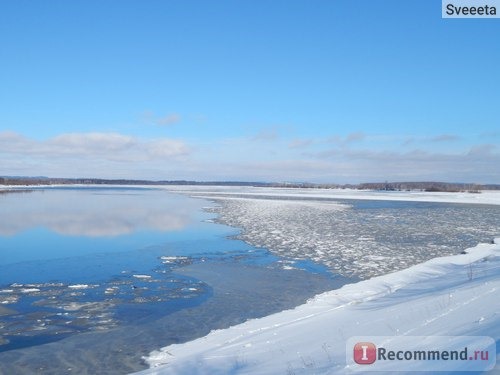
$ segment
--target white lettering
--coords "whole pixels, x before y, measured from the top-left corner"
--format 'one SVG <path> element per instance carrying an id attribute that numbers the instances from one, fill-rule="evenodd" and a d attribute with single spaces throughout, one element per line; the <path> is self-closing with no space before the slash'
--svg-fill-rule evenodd
<path id="1" fill-rule="evenodd" d="M 361 346 L 361 347 L 363 351 L 362 353 L 363 353 L 361 360 L 366 361 L 368 360 L 367 353 L 368 346 L 365 345 Z"/>

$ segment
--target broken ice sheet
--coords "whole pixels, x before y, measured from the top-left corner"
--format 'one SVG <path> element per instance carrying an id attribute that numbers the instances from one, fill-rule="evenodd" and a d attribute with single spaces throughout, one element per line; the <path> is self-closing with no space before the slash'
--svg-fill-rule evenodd
<path id="1" fill-rule="evenodd" d="M 368 278 L 407 268 L 435 257 L 456 254 L 468 247 L 491 238 L 500 232 L 499 206 L 480 206 L 444 203 L 366 201 L 346 200 L 315 200 L 276 196 L 262 197 L 230 197 L 213 194 L 209 197 L 218 204 L 210 210 L 219 215 L 217 221 L 243 230 L 236 237 L 254 246 L 265 248 L 282 257 L 296 259 L 309 259 L 326 266 L 334 273 L 349 277 Z M 291 267 L 284 262 L 283 267 Z"/>

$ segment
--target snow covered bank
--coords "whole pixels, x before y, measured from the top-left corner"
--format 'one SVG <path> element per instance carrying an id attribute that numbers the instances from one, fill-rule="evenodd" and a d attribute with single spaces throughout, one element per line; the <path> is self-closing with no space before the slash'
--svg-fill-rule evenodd
<path id="1" fill-rule="evenodd" d="M 478 194 L 465 192 L 434 192 L 412 191 L 388 191 L 341 189 L 283 188 L 260 187 L 214 186 L 191 186 L 187 185 L 177 186 L 174 185 L 162 187 L 168 190 L 174 192 L 186 193 L 195 196 L 239 196 L 275 196 L 293 198 L 326 199 L 351 199 L 374 200 L 407 201 L 451 203 L 500 205 L 500 191 L 496 190 L 486 190 L 482 191 Z"/>
<path id="2" fill-rule="evenodd" d="M 52 185 L 5 185 L 0 188 L 6 191 L 14 191 L 22 189 L 32 189 L 37 190 L 42 189 L 75 187 L 76 188 L 114 188 L 123 189 L 127 188 L 138 189 L 158 189 L 187 194 L 195 196 L 234 195 L 275 196 L 294 198 L 341 199 L 384 200 L 454 203 L 473 204 L 483 204 L 500 205 L 500 190 L 484 190 L 479 193 L 457 192 L 435 192 L 413 191 L 390 191 L 343 189 L 303 188 L 286 188 L 239 186 L 172 185 L 102 185 L 84 184 L 60 185 L 54 184 Z"/>
<path id="3" fill-rule="evenodd" d="M 151 353 L 145 360 L 152 368 L 139 374 L 341 374 L 350 373 L 353 369 L 346 366 L 346 341 L 352 336 L 436 336 L 462 336 L 467 335 L 492 336 L 498 344 L 500 337 L 500 237 L 492 244 L 482 244 L 467 250 L 466 254 L 436 258 L 401 271 L 352 284 L 317 296 L 304 305 L 260 319 L 248 321 L 228 329 L 211 332 L 208 336 L 181 345 L 172 345 Z M 500 371 L 498 363 L 494 371 Z"/>

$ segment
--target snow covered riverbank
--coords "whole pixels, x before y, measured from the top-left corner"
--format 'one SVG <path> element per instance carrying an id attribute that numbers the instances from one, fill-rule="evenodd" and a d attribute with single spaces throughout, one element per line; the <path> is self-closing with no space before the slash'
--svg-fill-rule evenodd
<path id="1" fill-rule="evenodd" d="M 352 368 L 346 367 L 346 341 L 353 336 L 389 336 L 400 335 L 419 336 L 438 335 L 455 336 L 476 335 L 492 336 L 498 344 L 500 337 L 500 237 L 493 244 L 482 244 L 467 250 L 466 254 L 437 258 L 401 271 L 344 286 L 340 289 L 318 295 L 307 303 L 296 308 L 219 331 L 214 331 L 207 336 L 184 344 L 172 345 L 151 353 L 145 360 L 152 368 L 140 374 L 342 374 L 351 372 Z M 494 371 L 500 371 L 498 364 Z"/>
<path id="2" fill-rule="evenodd" d="M 201 186 L 179 185 L 172 185 L 164 188 L 170 191 L 175 192 L 186 193 L 195 196 L 204 196 L 208 198 L 215 196 L 252 196 L 256 197 L 269 196 L 293 198 L 328 199 L 384 200 L 389 201 L 439 202 L 444 203 L 481 204 L 500 205 L 500 190 L 484 190 L 479 193 L 457 192 L 435 192 L 413 191 L 382 191 L 374 190 L 303 188 L 286 188 L 222 186 Z"/>

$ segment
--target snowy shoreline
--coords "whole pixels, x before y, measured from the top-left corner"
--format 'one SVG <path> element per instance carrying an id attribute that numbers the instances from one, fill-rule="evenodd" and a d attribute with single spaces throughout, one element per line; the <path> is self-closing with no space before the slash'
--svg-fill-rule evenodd
<path id="1" fill-rule="evenodd" d="M 354 336 L 433 336 L 437 335 L 458 336 L 492 336 L 498 343 L 500 335 L 500 237 L 492 244 L 481 244 L 467 250 L 465 254 L 436 258 L 401 271 L 352 284 L 346 285 L 339 289 L 318 295 L 303 305 L 261 319 L 251 320 L 224 330 L 212 331 L 208 336 L 183 344 L 172 345 L 151 353 L 145 360 L 152 368 L 138 374 L 299 374 L 344 374 L 355 370 L 346 366 L 345 341 Z M 398 370 L 396 366 L 386 370 Z"/>
<path id="2" fill-rule="evenodd" d="M 442 192 L 406 191 L 388 191 L 347 189 L 300 188 L 290 188 L 268 187 L 200 185 L 109 185 L 75 184 L 69 185 L 63 184 L 57 185 L 4 185 L 0 188 L 6 191 L 15 190 L 54 188 L 134 188 L 159 189 L 210 199 L 211 196 L 223 194 L 229 196 L 234 195 L 271 196 L 293 198 L 334 199 L 375 200 L 402 201 L 434 202 L 466 204 L 483 204 L 500 205 L 500 190 L 483 190 L 478 193 L 460 192 Z"/>
<path id="3" fill-rule="evenodd" d="M 413 191 L 384 191 L 374 190 L 302 188 L 246 187 L 218 186 L 200 186 L 178 185 L 173 185 L 169 186 L 159 186 L 171 192 L 176 192 L 209 199 L 213 196 L 223 196 L 227 197 L 234 196 L 252 196 L 257 197 L 262 196 L 289 198 L 330 199 L 367 200 L 402 201 L 425 202 L 456 203 L 459 204 L 479 204 L 500 205 L 500 190 L 483 190 L 478 193 L 458 192 L 435 192 Z"/>

